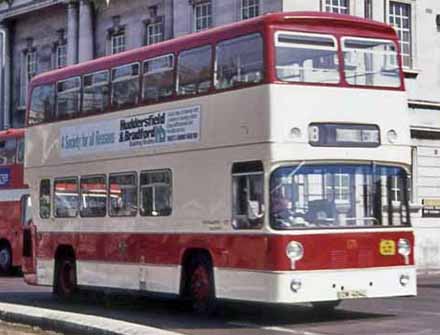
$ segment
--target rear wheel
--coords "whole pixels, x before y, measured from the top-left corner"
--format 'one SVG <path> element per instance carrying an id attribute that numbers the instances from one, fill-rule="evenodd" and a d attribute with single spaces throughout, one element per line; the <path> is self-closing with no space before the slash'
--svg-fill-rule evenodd
<path id="1" fill-rule="evenodd" d="M 12 253 L 10 247 L 7 245 L 2 245 L 0 248 L 0 273 L 3 274 L 8 274 L 11 272 L 12 266 Z"/>
<path id="2" fill-rule="evenodd" d="M 64 299 L 72 299 L 77 290 L 76 264 L 74 258 L 65 258 L 58 261 L 57 262 L 55 277 L 55 281 L 54 292 L 59 298 Z"/>
<path id="3" fill-rule="evenodd" d="M 187 287 L 187 294 L 190 300 L 192 309 L 195 312 L 202 315 L 211 315 L 215 313 L 217 305 L 215 295 L 215 287 L 213 275 L 212 264 L 208 256 L 202 255 L 198 255 L 192 259 L 189 269 L 189 273 Z"/>

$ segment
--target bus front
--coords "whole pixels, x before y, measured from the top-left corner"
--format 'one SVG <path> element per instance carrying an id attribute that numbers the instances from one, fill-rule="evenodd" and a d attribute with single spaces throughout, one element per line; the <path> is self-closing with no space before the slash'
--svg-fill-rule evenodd
<path id="1" fill-rule="evenodd" d="M 285 272 L 277 273 L 277 292 L 272 292 L 277 302 L 314 302 L 319 306 L 333 306 L 345 299 L 374 297 L 411 296 L 416 294 L 416 272 L 414 264 L 414 237 L 410 222 L 409 175 L 411 161 L 409 123 L 406 111 L 406 99 L 397 37 L 392 28 L 385 25 L 345 16 L 327 15 L 318 19 L 303 14 L 270 26 L 273 45 L 269 59 L 270 94 L 271 166 L 268 184 L 268 217 L 270 229 L 273 233 L 271 255 L 274 268 Z"/>

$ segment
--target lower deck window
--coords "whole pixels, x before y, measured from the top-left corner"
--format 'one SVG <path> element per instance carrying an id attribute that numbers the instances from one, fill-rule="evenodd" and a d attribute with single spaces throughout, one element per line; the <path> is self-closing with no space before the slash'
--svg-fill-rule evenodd
<path id="1" fill-rule="evenodd" d="M 261 162 L 246 162 L 234 164 L 232 176 L 232 210 L 233 208 L 232 219 L 233 225 L 235 229 L 257 229 L 262 227 L 264 220 L 264 174 Z"/>
<path id="2" fill-rule="evenodd" d="M 80 199 L 81 201 L 81 206 L 80 215 L 83 217 L 104 217 L 106 213 L 107 195 L 106 178 L 103 176 L 95 176 L 91 177 L 82 177 L 80 185 L 81 195 Z"/>
<path id="3" fill-rule="evenodd" d="M 54 211 L 55 217 L 63 218 L 76 217 L 78 213 L 79 205 L 79 196 L 77 178 L 64 178 L 55 180 L 54 187 Z"/>
<path id="4" fill-rule="evenodd" d="M 137 177 L 135 173 L 130 173 L 128 174 L 124 174 L 110 175 L 109 180 L 109 212 L 110 216 L 136 216 L 138 207 L 137 200 Z"/>
<path id="5" fill-rule="evenodd" d="M 171 184 L 172 176 L 170 170 L 161 170 L 159 171 L 141 172 L 140 182 L 141 208 L 141 216 L 169 216 L 172 210 L 171 203 L 171 199 L 172 189 Z"/>

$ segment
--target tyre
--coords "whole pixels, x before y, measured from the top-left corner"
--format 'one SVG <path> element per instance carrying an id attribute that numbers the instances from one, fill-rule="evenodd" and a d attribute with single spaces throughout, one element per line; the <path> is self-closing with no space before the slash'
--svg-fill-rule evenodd
<path id="1" fill-rule="evenodd" d="M 312 303 L 313 311 L 319 315 L 330 315 L 334 312 L 336 307 L 340 304 L 341 300 L 335 300 L 337 301 L 332 301 L 316 302 Z"/>
<path id="2" fill-rule="evenodd" d="M 55 295 L 64 300 L 68 300 L 73 297 L 77 290 L 76 264 L 74 258 L 64 258 L 56 262 L 57 264 L 55 274 L 55 280 L 54 291 Z"/>
<path id="3" fill-rule="evenodd" d="M 0 273 L 3 274 L 9 274 L 11 273 L 12 265 L 12 253 L 10 247 L 7 245 L 2 245 L 0 248 Z"/>
<path id="4" fill-rule="evenodd" d="M 190 264 L 188 273 L 189 273 L 187 285 L 187 294 L 193 311 L 198 314 L 208 316 L 212 315 L 215 313 L 217 305 L 215 294 L 215 287 L 213 273 L 212 264 L 208 256 L 202 255 L 198 255 L 192 259 Z"/>

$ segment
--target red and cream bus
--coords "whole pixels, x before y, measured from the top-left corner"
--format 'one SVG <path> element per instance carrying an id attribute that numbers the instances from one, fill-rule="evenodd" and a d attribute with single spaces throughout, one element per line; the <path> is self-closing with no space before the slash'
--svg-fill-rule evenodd
<path id="1" fill-rule="evenodd" d="M 405 91 L 396 33 L 390 26 L 353 17 L 323 13 L 301 12 L 270 14 L 47 73 L 32 79 L 28 110 L 25 177 L 31 188 L 36 232 L 33 268 L 27 270 L 26 280 L 31 284 L 53 286 L 56 294 L 67 298 L 79 287 L 132 290 L 140 292 L 168 294 L 188 298 L 196 310 L 210 310 L 218 299 L 276 303 L 310 302 L 317 306 L 333 307 L 343 299 L 416 295 L 414 239 L 410 221 L 408 182 L 411 158 Z"/>
<path id="2" fill-rule="evenodd" d="M 9 274 L 13 268 L 21 266 L 22 257 L 22 216 L 21 203 L 22 197 L 29 192 L 23 181 L 24 138 L 24 129 L 10 129 L 5 131 L 0 131 L 0 273 L 5 274 Z"/>

